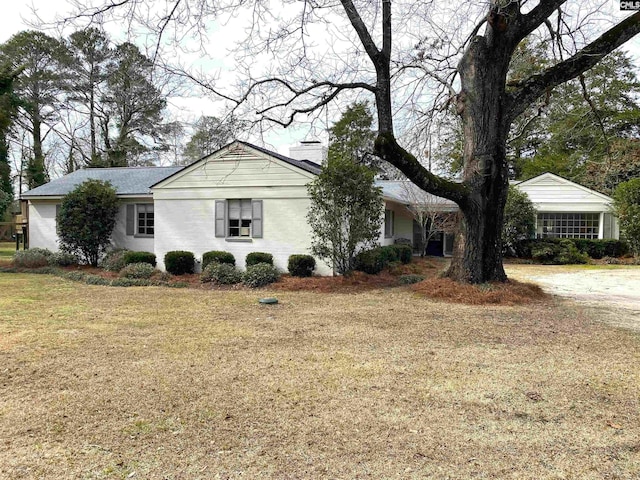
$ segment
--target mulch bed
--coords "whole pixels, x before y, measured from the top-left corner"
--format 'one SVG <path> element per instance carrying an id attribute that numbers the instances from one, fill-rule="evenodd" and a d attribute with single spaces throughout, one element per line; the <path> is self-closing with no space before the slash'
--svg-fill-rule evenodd
<path id="1" fill-rule="evenodd" d="M 485 304 L 500 305 L 517 305 L 540 301 L 549 297 L 537 285 L 510 280 L 505 283 L 491 283 L 479 285 L 461 284 L 440 276 L 447 264 L 447 260 L 439 258 L 416 258 L 409 264 L 395 266 L 376 275 L 372 275 L 361 272 L 354 272 L 347 276 L 314 276 L 306 278 L 293 277 L 287 274 L 281 276 L 280 280 L 264 288 L 281 291 L 305 291 L 321 293 L 342 293 L 349 294 L 367 291 L 401 286 L 400 277 L 408 274 L 421 275 L 426 279 L 408 287 L 419 295 L 436 300 L 460 304 L 481 305 Z M 185 284 L 189 288 L 224 291 L 250 289 L 241 284 L 235 285 L 218 285 L 211 283 L 201 283 L 199 274 L 187 274 L 173 277 L 167 282 Z M 119 277 L 118 273 L 86 265 L 59 267 L 65 272 L 80 271 L 86 274 L 96 275 L 111 280 Z"/>

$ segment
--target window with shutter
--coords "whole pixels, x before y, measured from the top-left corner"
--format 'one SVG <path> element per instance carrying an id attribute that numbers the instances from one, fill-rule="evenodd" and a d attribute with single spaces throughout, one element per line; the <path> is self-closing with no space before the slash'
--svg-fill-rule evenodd
<path id="1" fill-rule="evenodd" d="M 240 239 L 261 238 L 263 229 L 263 215 L 262 200 L 242 199 L 229 199 L 216 201 L 216 237 L 222 236 L 232 239 Z"/>

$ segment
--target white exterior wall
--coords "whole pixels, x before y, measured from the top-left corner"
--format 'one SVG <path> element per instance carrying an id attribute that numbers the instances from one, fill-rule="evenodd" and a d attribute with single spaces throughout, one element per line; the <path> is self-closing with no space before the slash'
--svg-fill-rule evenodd
<path id="1" fill-rule="evenodd" d="M 62 200 L 30 200 L 29 205 L 29 247 L 46 248 L 54 252 L 59 250 L 58 239 L 56 228 L 56 205 L 60 204 Z M 146 198 L 122 200 L 117 214 L 115 227 L 111 237 L 111 243 L 116 247 L 139 251 L 154 252 L 154 237 L 138 237 L 126 235 L 126 203 L 148 203 L 152 201 L 151 197 Z"/>
<path id="2" fill-rule="evenodd" d="M 233 254 L 238 268 L 244 269 L 246 254 L 257 251 L 271 253 L 276 267 L 286 272 L 289 255 L 295 254 L 310 254 L 311 240 L 311 230 L 306 220 L 307 213 L 310 203 L 305 186 L 316 176 L 289 164 L 245 147 L 239 148 L 230 148 L 195 164 L 153 188 L 155 224 L 155 251 L 159 268 L 164 269 L 164 256 L 168 251 L 177 250 L 192 251 L 199 261 L 205 252 L 215 250 L 227 251 Z M 215 237 L 215 200 L 244 199 L 263 200 L 263 238 L 248 238 L 244 239 Z M 317 258 L 316 274 L 329 275 L 333 271 Z"/>
<path id="3" fill-rule="evenodd" d="M 113 232 L 111 238 L 111 243 L 118 248 L 124 248 L 135 251 L 139 251 L 154 252 L 154 237 L 130 235 L 126 235 L 126 204 L 132 204 L 153 203 L 153 199 L 150 197 L 135 199 L 125 199 L 121 200 Z"/>
<path id="4" fill-rule="evenodd" d="M 53 201 L 31 202 L 30 200 L 28 210 L 29 221 L 28 242 L 30 248 L 45 248 L 54 251 L 59 251 L 58 238 L 56 231 L 56 205 L 60 201 Z"/>
<path id="5" fill-rule="evenodd" d="M 385 200 L 384 210 L 391 210 L 394 212 L 394 225 L 393 236 L 385 239 L 384 211 L 382 213 L 383 219 L 379 241 L 380 245 L 384 246 L 394 244 L 397 239 L 407 239 L 413 242 L 413 217 L 404 205 L 387 200 Z"/>
<path id="6" fill-rule="evenodd" d="M 256 189 L 236 190 L 232 192 L 219 192 L 202 195 L 207 198 L 163 198 L 160 192 L 155 200 L 155 251 L 160 269 L 164 269 L 164 255 L 170 250 L 184 250 L 193 252 L 196 258 L 201 261 L 203 253 L 214 250 L 220 250 L 232 253 L 236 260 L 236 266 L 241 269 L 245 269 L 245 258 L 248 253 L 257 251 L 271 253 L 274 258 L 274 265 L 283 271 L 287 270 L 288 257 L 293 254 L 310 254 L 311 238 L 311 231 L 306 221 L 306 215 L 311 201 L 305 197 L 277 198 L 257 195 Z M 225 200 L 231 198 L 250 198 L 263 201 L 263 238 L 234 239 L 215 237 L 215 224 L 214 209 L 216 200 Z M 332 273 L 331 268 L 317 259 L 316 274 L 327 275 Z M 189 192 L 181 192 L 187 197 Z"/>

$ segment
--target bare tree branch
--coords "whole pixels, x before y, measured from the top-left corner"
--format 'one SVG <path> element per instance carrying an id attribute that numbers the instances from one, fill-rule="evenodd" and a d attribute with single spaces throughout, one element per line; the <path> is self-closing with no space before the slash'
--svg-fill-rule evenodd
<path id="1" fill-rule="evenodd" d="M 519 88 L 514 92 L 508 94 L 508 108 L 509 116 L 512 120 L 519 115 L 537 98 L 545 91 L 574 78 L 594 66 L 605 56 L 640 32 L 640 12 L 637 12 L 613 27 L 573 56 L 562 62 L 551 67 L 540 74 L 536 74 L 521 82 Z"/>

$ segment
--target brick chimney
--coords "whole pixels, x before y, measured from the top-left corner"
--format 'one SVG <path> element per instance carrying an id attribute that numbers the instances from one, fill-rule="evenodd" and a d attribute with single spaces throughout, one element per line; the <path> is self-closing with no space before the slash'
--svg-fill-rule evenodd
<path id="1" fill-rule="evenodd" d="M 290 148 L 289 156 L 294 159 L 299 160 L 308 160 L 322 166 L 326 162 L 327 154 L 327 147 L 323 146 L 320 141 L 315 140 L 313 141 L 301 141 L 299 146 L 295 146 Z"/>

